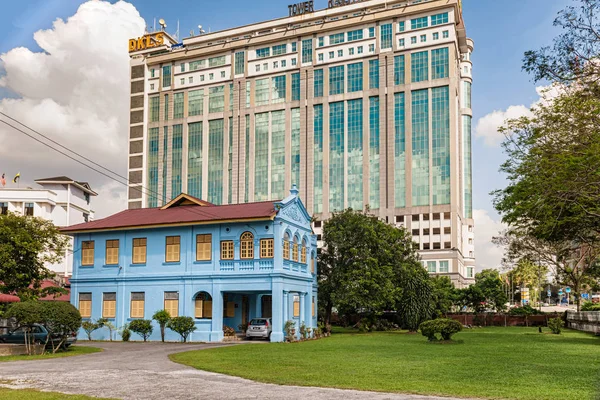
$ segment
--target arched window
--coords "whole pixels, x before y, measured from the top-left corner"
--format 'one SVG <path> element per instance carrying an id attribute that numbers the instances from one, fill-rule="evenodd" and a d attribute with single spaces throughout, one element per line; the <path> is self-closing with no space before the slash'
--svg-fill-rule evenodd
<path id="1" fill-rule="evenodd" d="M 311 274 L 315 274 L 316 261 L 314 253 L 312 253 L 311 256 Z"/>
<path id="2" fill-rule="evenodd" d="M 195 319 L 212 319 L 212 297 L 207 293 L 203 292 L 196 295 L 195 300 Z"/>
<path id="3" fill-rule="evenodd" d="M 293 243 L 292 256 L 292 260 L 295 261 L 299 261 L 298 254 L 298 239 L 295 235 Z"/>
<path id="4" fill-rule="evenodd" d="M 254 259 L 254 235 L 250 232 L 245 232 L 241 235 L 241 239 L 240 241 L 241 245 L 240 250 L 240 257 L 243 259 Z"/>
<path id="5" fill-rule="evenodd" d="M 290 239 L 289 235 L 287 232 L 284 235 L 283 248 L 283 258 L 287 260 L 291 259 L 290 258 L 290 247 L 289 243 Z"/>
<path id="6" fill-rule="evenodd" d="M 304 238 L 302 242 L 301 255 L 301 263 L 305 264 L 306 262 L 306 241 Z"/>

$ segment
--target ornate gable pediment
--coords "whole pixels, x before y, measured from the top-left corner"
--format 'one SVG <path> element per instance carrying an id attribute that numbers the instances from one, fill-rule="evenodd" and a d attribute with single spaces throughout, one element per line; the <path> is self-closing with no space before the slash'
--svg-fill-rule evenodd
<path id="1" fill-rule="evenodd" d="M 300 204 L 299 205 L 297 200 L 289 204 L 284 206 L 280 212 L 283 216 L 297 223 L 302 224 L 310 224 L 310 219 L 306 212 Z"/>

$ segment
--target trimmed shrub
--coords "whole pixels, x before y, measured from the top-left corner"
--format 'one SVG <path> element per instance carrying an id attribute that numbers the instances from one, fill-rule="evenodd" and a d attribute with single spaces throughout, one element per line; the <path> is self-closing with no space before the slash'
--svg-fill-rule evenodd
<path id="1" fill-rule="evenodd" d="M 129 328 L 129 324 L 126 324 L 122 327 L 121 332 L 122 341 L 127 342 L 130 340 L 131 335 L 131 331 Z"/>
<path id="2" fill-rule="evenodd" d="M 156 321 L 159 325 L 161 334 L 161 341 L 164 342 L 165 340 L 165 328 L 170 320 L 171 318 L 169 312 L 163 309 L 163 310 L 156 311 L 152 317 L 152 319 Z"/>
<path id="3" fill-rule="evenodd" d="M 192 317 L 184 316 L 174 317 L 170 319 L 167 325 L 168 328 L 180 334 L 184 343 L 187 342 L 187 338 L 192 332 L 196 330 L 194 319 Z"/>
<path id="4" fill-rule="evenodd" d="M 562 319 L 558 318 L 552 318 L 548 320 L 548 326 L 551 330 L 553 334 L 560 334 L 562 329 L 564 326 L 564 322 Z"/>
<path id="5" fill-rule="evenodd" d="M 100 326 L 98 323 L 94 322 L 91 320 L 87 320 L 82 322 L 81 326 L 84 330 L 85 331 L 87 336 L 90 341 L 92 340 L 91 336 L 92 332 L 100 328 Z"/>
<path id="6" fill-rule="evenodd" d="M 140 319 L 135 319 L 129 323 L 129 330 L 138 334 L 143 338 L 144 342 L 146 342 L 148 337 L 152 334 L 153 330 L 152 322 L 150 320 Z"/>
<path id="7" fill-rule="evenodd" d="M 450 319 L 441 319 L 432 320 L 421 323 L 419 327 L 423 336 L 427 337 L 429 341 L 433 341 L 440 340 L 437 335 L 439 334 L 442 340 L 451 340 L 451 337 L 462 330 L 462 325 L 457 321 Z"/>

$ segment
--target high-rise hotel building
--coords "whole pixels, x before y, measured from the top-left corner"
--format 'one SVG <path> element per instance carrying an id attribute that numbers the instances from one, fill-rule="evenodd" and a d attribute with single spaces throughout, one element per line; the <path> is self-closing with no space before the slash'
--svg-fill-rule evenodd
<path id="1" fill-rule="evenodd" d="M 161 206 L 182 192 L 218 204 L 265 201 L 284 198 L 292 184 L 297 184 L 309 212 L 315 216 L 314 231 L 320 235 L 323 222 L 336 210 L 369 208 L 372 213 L 411 232 L 428 272 L 450 276 L 458 288 L 473 282 L 474 260 L 471 175 L 471 96 L 473 43 L 466 35 L 460 0 L 332 0 L 324 10 L 309 2 L 289 7 L 289 17 L 186 38 L 179 44 L 165 32 L 155 32 L 129 41 L 131 60 L 131 104 L 129 154 L 129 208 Z"/>

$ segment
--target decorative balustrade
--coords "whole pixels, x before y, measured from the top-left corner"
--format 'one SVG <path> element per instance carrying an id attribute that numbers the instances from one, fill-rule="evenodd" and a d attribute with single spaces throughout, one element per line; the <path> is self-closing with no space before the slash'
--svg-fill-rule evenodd
<path id="1" fill-rule="evenodd" d="M 252 260 L 220 260 L 220 266 L 219 270 L 222 272 L 244 272 L 244 273 L 273 271 L 275 270 L 273 259 L 256 259 Z M 292 260 L 283 260 L 283 268 L 284 270 L 302 273 L 308 273 L 308 264 L 294 261 Z"/>

